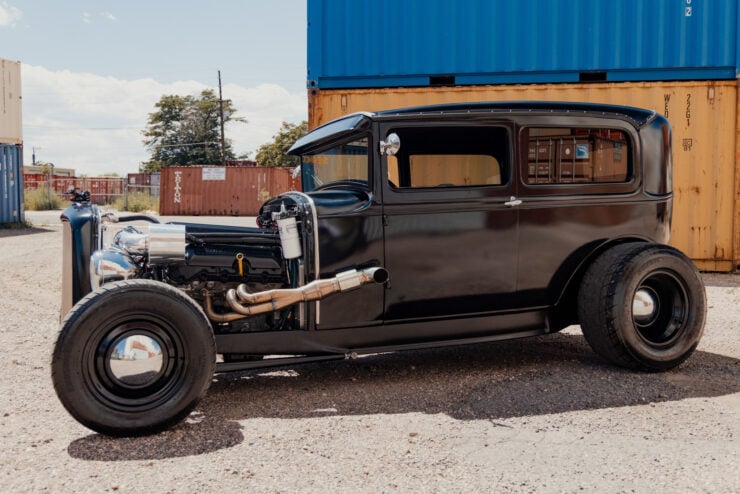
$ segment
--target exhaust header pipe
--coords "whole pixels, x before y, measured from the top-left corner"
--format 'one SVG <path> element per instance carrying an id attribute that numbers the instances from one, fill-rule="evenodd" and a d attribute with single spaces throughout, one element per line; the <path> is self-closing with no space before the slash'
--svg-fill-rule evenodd
<path id="1" fill-rule="evenodd" d="M 385 284 L 389 278 L 388 271 L 380 267 L 374 267 L 358 271 L 352 270 L 341 272 L 331 279 L 317 280 L 303 286 L 291 289 L 277 289 L 253 293 L 247 292 L 246 285 L 242 284 L 235 289 L 228 290 L 226 297 L 227 302 L 234 312 L 225 314 L 217 314 L 213 309 L 210 293 L 204 291 L 206 315 L 212 320 L 219 323 L 228 322 L 263 313 L 277 311 L 297 303 L 314 301 L 322 299 L 335 293 L 341 293 L 353 290 L 365 284 L 372 283 Z"/>

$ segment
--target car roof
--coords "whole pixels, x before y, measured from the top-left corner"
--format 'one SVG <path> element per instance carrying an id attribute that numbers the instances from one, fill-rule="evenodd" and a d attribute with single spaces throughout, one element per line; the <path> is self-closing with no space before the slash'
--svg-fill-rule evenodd
<path id="1" fill-rule="evenodd" d="M 520 114 L 524 113 L 541 114 L 555 113 L 578 114 L 588 114 L 604 116 L 618 116 L 628 119 L 637 127 L 643 126 L 655 117 L 655 111 L 632 107 L 594 103 L 551 101 L 500 101 L 494 102 L 459 103 L 421 106 L 375 112 L 370 115 L 381 119 L 394 116 L 421 114 L 432 114 L 439 113 L 443 114 L 466 113 L 513 113 Z"/>
<path id="2" fill-rule="evenodd" d="M 633 126 L 640 128 L 654 119 L 656 115 L 654 111 L 632 107 L 592 103 L 579 103 L 552 101 L 501 101 L 495 102 L 461 103 L 412 107 L 374 112 L 359 112 L 343 116 L 318 127 L 297 140 L 287 153 L 294 155 L 302 154 L 321 147 L 326 143 L 344 135 L 348 135 L 359 129 L 367 129 L 372 120 L 390 120 L 401 117 L 465 114 L 481 114 L 546 115 L 550 114 L 557 115 L 569 114 L 587 116 L 609 116 L 629 121 Z"/>

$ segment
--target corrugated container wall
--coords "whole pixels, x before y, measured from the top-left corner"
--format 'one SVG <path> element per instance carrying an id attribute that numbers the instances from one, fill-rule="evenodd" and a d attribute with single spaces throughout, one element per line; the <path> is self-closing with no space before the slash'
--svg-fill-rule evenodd
<path id="1" fill-rule="evenodd" d="M 21 92 L 20 63 L 8 60 L 0 59 L 0 143 L 9 144 L 22 144 Z"/>
<path id="2" fill-rule="evenodd" d="M 343 88 L 529 83 L 597 81 L 698 80 L 734 79 L 738 74 L 738 0 L 353 0 L 308 0 L 308 86 L 324 89 Z"/>
<path id="3" fill-rule="evenodd" d="M 23 201 L 23 178 L 21 174 L 21 167 L 22 153 L 21 146 L 0 144 L 0 223 L 20 222 L 24 220 Z"/>
<path id="4" fill-rule="evenodd" d="M 608 83 L 485 86 L 467 86 L 443 88 L 406 88 L 309 91 L 309 128 L 314 127 L 345 114 L 364 110 L 371 111 L 422 105 L 458 102 L 520 100 L 581 101 L 627 105 L 653 109 L 667 116 L 672 126 L 673 134 L 674 192 L 675 196 L 671 243 L 687 253 L 702 270 L 729 271 L 740 263 L 740 172 L 736 152 L 740 153 L 738 98 L 738 82 L 726 81 L 643 83 Z"/>
<path id="5" fill-rule="evenodd" d="M 251 216 L 256 215 L 264 201 L 283 192 L 300 189 L 300 182 L 292 177 L 293 168 L 249 167 L 208 167 L 189 166 L 185 167 L 166 167 L 161 170 L 160 215 L 209 215 L 232 216 Z"/>

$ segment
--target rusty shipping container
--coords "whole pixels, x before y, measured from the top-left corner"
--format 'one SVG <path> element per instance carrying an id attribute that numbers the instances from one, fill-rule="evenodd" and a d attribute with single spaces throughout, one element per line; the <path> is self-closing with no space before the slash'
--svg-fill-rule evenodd
<path id="1" fill-rule="evenodd" d="M 292 177 L 293 168 L 251 167 L 224 167 L 189 166 L 185 167 L 164 167 L 161 172 L 160 205 L 160 214 L 165 215 L 255 216 L 263 202 L 269 198 L 290 190 L 300 189 L 300 182 Z"/>
<path id="2" fill-rule="evenodd" d="M 126 179 L 127 177 L 127 184 L 133 186 L 152 186 L 152 176 L 154 175 L 158 176 L 160 174 L 148 173 L 128 173 Z"/>
<path id="3" fill-rule="evenodd" d="M 18 62 L 0 59 L 0 143 L 5 144 L 22 144 L 21 79 L 20 62 Z"/>
<path id="4" fill-rule="evenodd" d="M 740 263 L 740 114 L 738 96 L 738 80 L 719 81 L 612 83 L 473 86 L 336 90 L 309 89 L 309 129 L 345 114 L 360 111 L 374 111 L 413 106 L 460 102 L 518 100 L 581 101 L 636 106 L 654 110 L 667 116 L 673 128 L 674 208 L 671 243 L 689 255 L 701 270 L 716 271 L 733 271 Z"/>

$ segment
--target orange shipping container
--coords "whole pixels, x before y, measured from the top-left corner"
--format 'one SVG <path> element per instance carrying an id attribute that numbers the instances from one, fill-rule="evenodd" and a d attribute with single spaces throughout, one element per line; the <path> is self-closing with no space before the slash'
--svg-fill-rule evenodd
<path id="1" fill-rule="evenodd" d="M 733 271 L 740 263 L 740 114 L 737 81 L 703 81 L 699 82 L 662 82 L 473 86 L 339 90 L 309 90 L 309 127 L 313 128 L 345 114 L 360 111 L 375 111 L 412 106 L 462 102 L 517 100 L 581 101 L 635 106 L 651 109 L 663 114 L 669 119 L 673 130 L 674 208 L 671 243 L 689 255 L 700 269 L 711 271 Z"/>
<path id="2" fill-rule="evenodd" d="M 219 167 L 188 166 L 184 167 L 166 167 L 161 170 L 160 214 L 167 215 L 255 216 L 265 200 L 281 193 L 300 188 L 300 183 L 292 177 L 293 168 L 250 167 Z"/>

